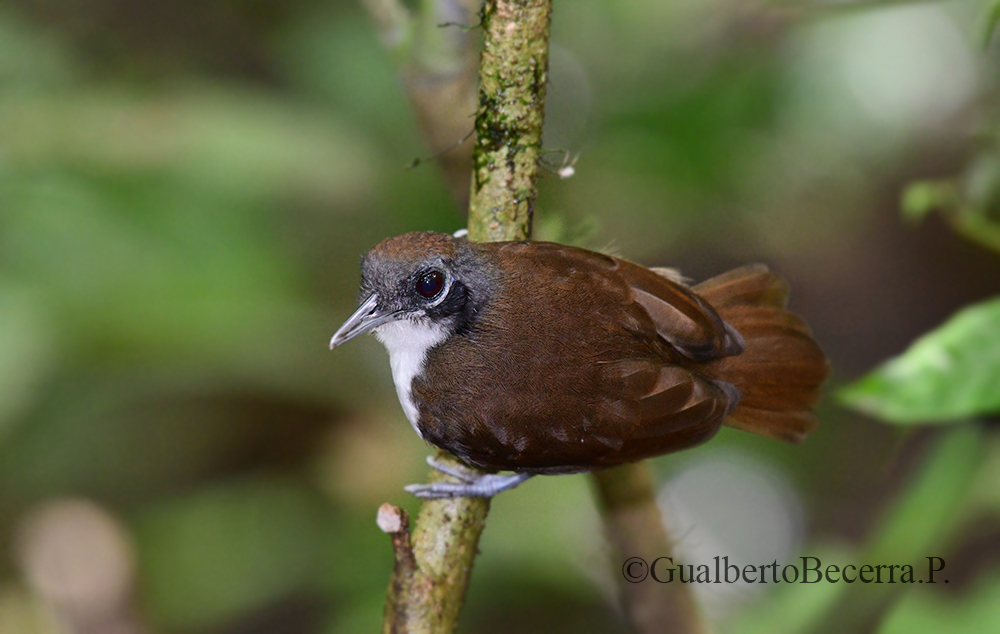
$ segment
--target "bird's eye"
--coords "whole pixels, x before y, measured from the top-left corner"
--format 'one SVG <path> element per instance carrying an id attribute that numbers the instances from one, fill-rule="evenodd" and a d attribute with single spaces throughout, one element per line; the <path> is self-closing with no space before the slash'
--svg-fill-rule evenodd
<path id="1" fill-rule="evenodd" d="M 419 278 L 416 283 L 416 290 L 418 294 L 427 299 L 433 298 L 441 292 L 444 286 L 444 276 L 439 272 L 435 271 L 431 271 Z"/>

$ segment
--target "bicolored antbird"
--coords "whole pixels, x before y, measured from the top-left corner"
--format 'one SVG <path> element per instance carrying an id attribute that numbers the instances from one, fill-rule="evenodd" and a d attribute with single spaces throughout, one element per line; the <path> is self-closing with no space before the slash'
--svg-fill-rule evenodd
<path id="1" fill-rule="evenodd" d="M 473 479 L 462 470 L 436 465 L 466 481 L 406 487 L 421 497 L 491 496 L 537 474 L 574 473 L 631 462 L 692 447 L 710 439 L 723 424 L 784 441 L 799 442 L 818 424 L 813 413 L 829 364 L 804 322 L 784 309 L 788 286 L 761 264 L 743 267 L 689 287 L 670 269 L 649 269 L 622 259 L 574 247 L 542 242 L 474 243 L 445 234 L 420 232 L 382 240 L 362 260 L 361 306 L 333 336 L 331 348 L 370 330 L 387 348 L 397 392 L 405 414 L 420 437 L 491 473 Z"/>

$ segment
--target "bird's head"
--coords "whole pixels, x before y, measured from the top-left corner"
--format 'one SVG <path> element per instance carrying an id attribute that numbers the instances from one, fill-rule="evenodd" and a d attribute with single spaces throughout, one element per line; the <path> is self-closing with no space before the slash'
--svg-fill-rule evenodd
<path id="1" fill-rule="evenodd" d="M 445 234 L 426 232 L 414 232 L 386 239 L 377 244 L 363 257 L 360 306 L 335 334 L 330 343 L 331 348 L 371 330 L 385 343 L 384 335 L 394 330 L 390 325 L 404 326 L 408 324 L 419 329 L 433 329 L 446 337 L 466 326 L 487 294 L 492 278 L 489 267 L 468 241 Z M 402 328 L 401 335 L 412 328 Z"/>

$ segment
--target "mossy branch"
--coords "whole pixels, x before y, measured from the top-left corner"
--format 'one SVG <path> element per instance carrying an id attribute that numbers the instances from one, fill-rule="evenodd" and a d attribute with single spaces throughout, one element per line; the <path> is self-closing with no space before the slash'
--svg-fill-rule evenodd
<path id="1" fill-rule="evenodd" d="M 536 182 L 538 173 L 545 97 L 548 74 L 548 57 L 551 11 L 551 0 L 488 0 L 482 9 L 483 47 L 480 66 L 479 104 L 475 124 L 477 138 L 474 152 L 469 221 L 470 239 L 476 241 L 524 240 L 530 237 L 533 211 L 537 193 Z"/>
<path id="2" fill-rule="evenodd" d="M 387 596 L 383 620 L 383 634 L 444 634 L 454 631 L 465 596 L 479 540 L 489 508 L 489 500 L 484 498 L 429 499 L 423 503 L 411 536 L 406 512 L 388 503 L 379 509 L 378 526 L 391 537 L 394 553 L 394 569 Z M 430 482 L 452 480 L 449 476 L 433 470 L 428 478 Z M 457 463 L 456 459 L 442 451 L 437 456 L 439 461 Z"/>

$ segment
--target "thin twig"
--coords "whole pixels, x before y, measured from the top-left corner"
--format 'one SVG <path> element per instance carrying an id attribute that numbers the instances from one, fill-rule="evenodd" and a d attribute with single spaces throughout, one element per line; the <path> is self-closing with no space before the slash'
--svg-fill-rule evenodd
<path id="1" fill-rule="evenodd" d="M 455 144 L 456 140 L 465 138 L 473 126 L 473 114 L 476 109 L 476 89 L 479 34 L 477 29 L 441 28 L 443 23 L 475 24 L 479 0 L 422 0 L 411 12 L 398 0 L 362 0 L 378 27 L 383 42 L 393 55 L 425 140 L 440 169 L 458 207 L 464 210 L 468 205 L 472 149 L 471 144 Z"/>
<path id="2" fill-rule="evenodd" d="M 410 14 L 400 0 L 362 0 L 362 4 L 375 19 L 383 44 L 391 50 L 402 46 L 410 30 Z"/>

